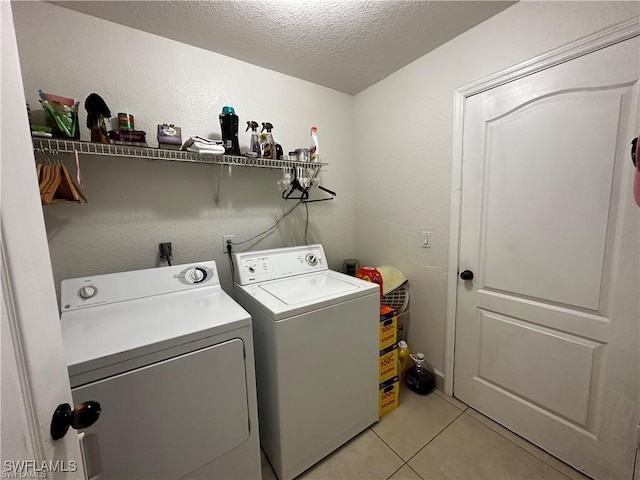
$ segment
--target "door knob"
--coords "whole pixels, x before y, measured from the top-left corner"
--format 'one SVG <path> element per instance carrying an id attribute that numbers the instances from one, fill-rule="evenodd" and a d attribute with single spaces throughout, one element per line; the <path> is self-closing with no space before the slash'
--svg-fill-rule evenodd
<path id="1" fill-rule="evenodd" d="M 88 401 L 77 405 L 72 410 L 69 404 L 60 404 L 56 409 L 53 415 L 50 429 L 50 433 L 53 439 L 57 440 L 65 436 L 69 428 L 79 429 L 86 428 L 94 424 L 97 420 L 101 412 L 101 405 L 96 401 Z"/>
<path id="2" fill-rule="evenodd" d="M 460 273 L 460 278 L 464 280 L 471 280 L 475 277 L 474 276 L 473 272 L 469 270 L 466 270 Z"/>

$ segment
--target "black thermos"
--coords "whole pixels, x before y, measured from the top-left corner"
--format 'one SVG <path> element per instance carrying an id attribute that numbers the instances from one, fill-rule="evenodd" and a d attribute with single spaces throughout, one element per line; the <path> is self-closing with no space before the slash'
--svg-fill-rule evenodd
<path id="1" fill-rule="evenodd" d="M 360 265 L 359 260 L 354 258 L 349 258 L 344 260 L 343 265 L 343 273 L 354 277 Z"/>

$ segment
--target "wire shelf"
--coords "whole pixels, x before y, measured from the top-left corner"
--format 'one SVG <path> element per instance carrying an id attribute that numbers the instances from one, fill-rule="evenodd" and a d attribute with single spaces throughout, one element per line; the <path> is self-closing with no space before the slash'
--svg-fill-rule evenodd
<path id="1" fill-rule="evenodd" d="M 318 169 L 328 164 L 317 162 L 303 162 L 291 160 L 281 160 L 223 155 L 199 154 L 181 150 L 172 150 L 148 147 L 112 144 L 104 144 L 62 139 L 32 137 L 33 145 L 35 151 L 54 154 L 59 153 L 75 153 L 91 155 L 126 157 L 153 160 L 175 161 L 216 165 L 225 165 L 277 169 L 285 167 L 302 167 L 314 169 Z"/>

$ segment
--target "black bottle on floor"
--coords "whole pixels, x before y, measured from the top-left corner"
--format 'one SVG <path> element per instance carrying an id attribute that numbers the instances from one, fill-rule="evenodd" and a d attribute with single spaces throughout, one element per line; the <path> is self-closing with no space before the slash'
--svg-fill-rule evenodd
<path id="1" fill-rule="evenodd" d="M 434 378 L 433 373 L 428 370 L 424 363 L 425 361 L 423 353 L 418 353 L 415 355 L 411 355 L 411 357 L 415 362 L 414 366 L 408 370 L 406 380 L 408 388 L 417 393 L 422 395 L 426 395 L 432 391 L 434 386 Z"/>

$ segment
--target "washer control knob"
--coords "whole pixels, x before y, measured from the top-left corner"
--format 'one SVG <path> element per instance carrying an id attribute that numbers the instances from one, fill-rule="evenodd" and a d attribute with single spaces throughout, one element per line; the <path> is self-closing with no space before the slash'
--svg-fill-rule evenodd
<path id="1" fill-rule="evenodd" d="M 92 297 L 96 295 L 97 291 L 95 287 L 91 285 L 86 285 L 88 286 L 83 286 L 79 291 L 78 293 L 81 298 L 86 299 L 92 298 Z"/>
<path id="2" fill-rule="evenodd" d="M 305 256 L 307 263 L 311 266 L 316 266 L 318 262 L 318 259 L 316 255 L 314 254 L 307 254 L 306 258 Z"/>

